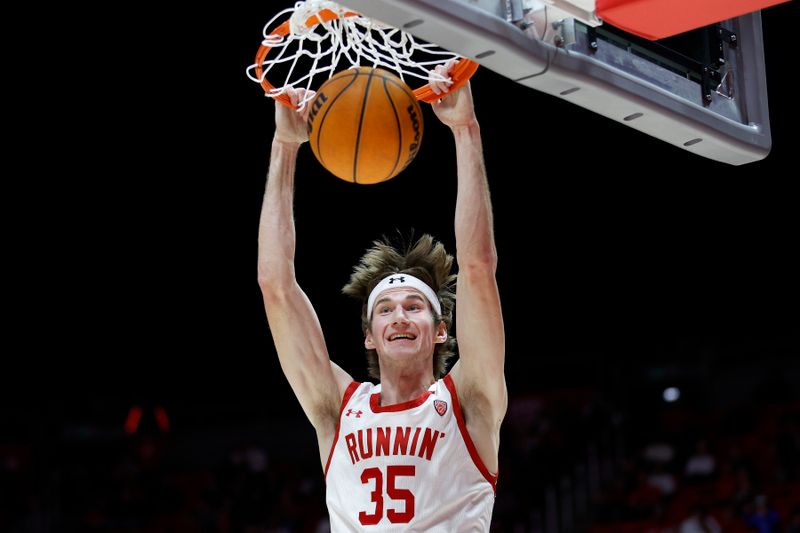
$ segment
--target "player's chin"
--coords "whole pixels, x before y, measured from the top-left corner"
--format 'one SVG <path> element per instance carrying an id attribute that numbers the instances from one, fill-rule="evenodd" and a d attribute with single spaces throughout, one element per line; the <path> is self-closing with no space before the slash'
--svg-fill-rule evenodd
<path id="1" fill-rule="evenodd" d="M 404 354 L 415 353 L 419 351 L 420 347 L 416 341 L 392 341 L 387 347 L 387 351 L 390 353 Z"/>

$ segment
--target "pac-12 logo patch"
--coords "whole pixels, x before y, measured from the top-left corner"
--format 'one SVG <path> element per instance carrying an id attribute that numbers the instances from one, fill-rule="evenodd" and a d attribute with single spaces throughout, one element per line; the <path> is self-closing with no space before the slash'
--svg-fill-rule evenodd
<path id="1" fill-rule="evenodd" d="M 434 407 L 437 413 L 441 416 L 442 416 L 446 413 L 447 409 L 448 406 L 446 402 L 441 400 L 434 400 Z"/>

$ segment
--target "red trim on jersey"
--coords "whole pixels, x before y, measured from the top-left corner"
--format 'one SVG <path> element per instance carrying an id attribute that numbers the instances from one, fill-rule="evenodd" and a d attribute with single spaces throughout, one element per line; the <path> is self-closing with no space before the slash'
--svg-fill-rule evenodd
<path id="1" fill-rule="evenodd" d="M 374 413 L 387 412 L 397 412 L 416 407 L 424 403 L 432 393 L 431 391 L 427 391 L 415 399 L 397 404 L 385 406 L 380 406 L 380 393 L 372 394 L 370 398 L 370 405 L 371 409 Z"/>
<path id="2" fill-rule="evenodd" d="M 467 447 L 470 455 L 474 463 L 482 474 L 491 485 L 496 493 L 496 488 L 497 476 L 490 473 L 481 459 L 470 436 L 466 426 L 457 393 L 456 388 L 451 376 L 448 373 L 443 380 L 452 397 L 453 405 L 453 411 L 456 417 L 459 429 Z"/>
<path id="3" fill-rule="evenodd" d="M 341 424 L 341 417 L 345 407 L 356 390 L 361 384 L 360 382 L 353 381 L 347 388 L 343 396 L 340 408 L 339 417 L 334 438 L 324 470 L 324 475 L 327 480 L 327 474 L 335 447 L 338 440 L 339 431 Z"/>

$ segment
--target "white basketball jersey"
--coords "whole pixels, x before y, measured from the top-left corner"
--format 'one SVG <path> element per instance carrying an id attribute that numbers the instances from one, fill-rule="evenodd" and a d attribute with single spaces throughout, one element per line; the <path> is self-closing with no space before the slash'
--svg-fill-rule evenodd
<path id="1" fill-rule="evenodd" d="M 380 406 L 380 385 L 353 382 L 343 397 L 338 428 L 325 470 L 327 486 L 326 502 L 329 512 L 332 532 L 428 532 L 432 533 L 489 532 L 497 479 L 484 466 L 467 431 L 452 378 L 448 375 L 431 386 L 428 392 L 411 401 L 389 406 Z"/>

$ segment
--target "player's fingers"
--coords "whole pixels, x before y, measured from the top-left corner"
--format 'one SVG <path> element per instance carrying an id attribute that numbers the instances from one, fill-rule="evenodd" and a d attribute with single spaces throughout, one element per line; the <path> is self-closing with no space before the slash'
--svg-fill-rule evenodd
<path id="1" fill-rule="evenodd" d="M 308 90 L 301 88 L 297 89 L 298 93 L 298 97 L 295 105 L 299 105 L 301 101 L 307 104 L 312 101 L 316 93 L 316 92 L 312 90 Z M 305 105 L 299 110 L 303 119 L 306 120 L 309 114 L 311 106 L 309 105 Z"/>
<path id="2" fill-rule="evenodd" d="M 452 82 L 448 78 L 447 65 L 439 64 L 433 69 L 436 76 L 430 83 L 431 88 L 435 94 L 439 95 L 448 92 L 448 87 Z"/>
<path id="3" fill-rule="evenodd" d="M 455 58 L 452 58 L 446 62 L 445 65 L 445 70 L 448 78 L 449 78 L 455 65 L 456 65 L 457 61 Z"/>

